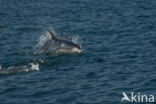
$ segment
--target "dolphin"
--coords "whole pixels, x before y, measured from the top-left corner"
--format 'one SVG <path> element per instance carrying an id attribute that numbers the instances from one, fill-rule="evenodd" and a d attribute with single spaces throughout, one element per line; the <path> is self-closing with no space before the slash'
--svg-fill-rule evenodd
<path id="1" fill-rule="evenodd" d="M 82 50 L 79 45 L 76 44 L 71 41 L 69 41 L 69 40 L 56 37 L 51 31 L 47 30 L 46 31 L 46 32 L 49 38 L 48 39 L 43 46 L 42 45 L 38 52 L 39 53 L 46 53 L 54 55 L 65 54 L 78 54 L 82 53 Z"/>

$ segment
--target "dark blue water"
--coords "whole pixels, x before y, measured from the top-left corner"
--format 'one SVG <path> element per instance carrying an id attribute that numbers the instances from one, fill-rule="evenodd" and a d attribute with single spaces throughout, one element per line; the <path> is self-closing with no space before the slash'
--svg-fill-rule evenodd
<path id="1" fill-rule="evenodd" d="M 0 82 L 0 104 L 117 104 L 121 103 L 122 92 L 128 93 L 132 92 L 144 94 L 149 94 L 156 95 L 156 16 L 156 0 L 131 0 L 129 1 L 123 0 L 57 0 L 1 0 L 0 2 L 0 63 L 1 67 Z M 69 35 L 79 35 L 83 41 L 82 45 L 85 53 L 78 55 L 61 55 L 56 57 L 48 56 L 34 55 L 35 47 L 37 44 L 40 36 L 47 28 L 55 32 L 55 34 Z M 39 70 L 31 70 L 31 63 L 37 65 L 38 63 Z"/>

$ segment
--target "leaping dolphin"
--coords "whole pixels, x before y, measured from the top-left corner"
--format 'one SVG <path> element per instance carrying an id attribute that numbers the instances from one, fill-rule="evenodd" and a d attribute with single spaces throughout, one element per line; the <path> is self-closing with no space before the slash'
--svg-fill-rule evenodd
<path id="1" fill-rule="evenodd" d="M 57 38 L 51 31 L 47 30 L 45 31 L 49 34 L 47 34 L 49 38 L 48 42 L 47 40 L 46 43 L 39 49 L 38 53 L 46 53 L 54 55 L 65 54 L 77 54 L 82 53 L 82 49 L 80 48 L 81 47 L 71 41 L 64 39 Z"/>

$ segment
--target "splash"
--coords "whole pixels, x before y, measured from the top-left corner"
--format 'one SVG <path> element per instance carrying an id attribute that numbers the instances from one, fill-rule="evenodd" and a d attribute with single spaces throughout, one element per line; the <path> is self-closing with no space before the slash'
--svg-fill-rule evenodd
<path id="1" fill-rule="evenodd" d="M 8 68 L 2 68 L 1 66 L 0 74 L 15 74 L 24 72 L 28 72 L 36 70 L 37 70 L 41 69 L 39 68 L 39 64 L 37 63 L 29 63 L 28 65 L 14 66 L 15 65 L 11 66 L 7 67 Z"/>
<path id="2" fill-rule="evenodd" d="M 33 70 L 39 70 L 39 64 L 38 63 L 34 64 L 36 63 L 30 63 L 32 71 Z"/>
<path id="3" fill-rule="evenodd" d="M 74 43 L 79 45 L 82 50 L 82 41 L 79 35 L 74 35 L 71 37 L 71 41 L 74 42 Z"/>
<path id="4" fill-rule="evenodd" d="M 49 37 L 46 33 L 45 35 L 41 35 L 39 38 L 39 39 L 38 43 L 36 47 L 38 48 L 42 47 L 49 39 Z"/>

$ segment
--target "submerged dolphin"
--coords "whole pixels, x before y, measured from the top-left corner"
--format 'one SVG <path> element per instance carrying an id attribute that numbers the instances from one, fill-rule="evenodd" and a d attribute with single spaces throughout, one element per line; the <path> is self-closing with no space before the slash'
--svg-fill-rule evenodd
<path id="1" fill-rule="evenodd" d="M 49 38 L 47 42 L 46 40 L 46 43 L 39 49 L 38 53 L 46 53 L 54 55 L 65 54 L 77 54 L 82 53 L 82 49 L 80 48 L 81 47 L 71 41 L 65 39 L 61 39 L 56 37 L 55 36 L 51 31 L 47 30 L 45 31 L 49 34 L 47 34 Z"/>

